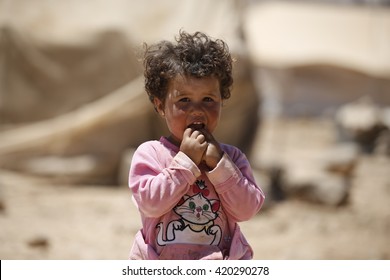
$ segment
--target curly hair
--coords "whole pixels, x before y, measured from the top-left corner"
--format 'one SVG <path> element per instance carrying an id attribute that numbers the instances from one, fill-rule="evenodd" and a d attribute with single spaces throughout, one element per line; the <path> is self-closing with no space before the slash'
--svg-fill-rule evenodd
<path id="1" fill-rule="evenodd" d="M 180 31 L 175 44 L 168 41 L 162 41 L 156 44 L 149 46 L 144 43 L 145 51 L 143 61 L 144 65 L 145 89 L 152 103 L 155 97 L 164 102 L 168 89 L 169 81 L 177 75 L 187 75 L 198 78 L 205 77 L 214 76 L 219 80 L 222 99 L 229 99 L 231 92 L 231 87 L 233 83 L 232 70 L 232 58 L 226 43 L 219 39 L 214 40 L 202 32 L 198 32 L 191 34 L 184 31 Z"/>

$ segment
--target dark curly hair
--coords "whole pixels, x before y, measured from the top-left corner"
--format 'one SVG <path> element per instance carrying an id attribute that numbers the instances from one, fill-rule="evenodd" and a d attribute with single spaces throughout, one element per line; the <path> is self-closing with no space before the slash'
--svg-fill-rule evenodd
<path id="1" fill-rule="evenodd" d="M 232 70 L 232 58 L 226 43 L 220 39 L 214 40 L 202 32 L 198 32 L 191 34 L 184 31 L 180 31 L 175 44 L 168 41 L 162 41 L 156 44 L 148 46 L 144 44 L 145 49 L 143 62 L 144 64 L 145 88 L 151 102 L 153 102 L 154 98 L 158 98 L 164 102 L 167 92 L 170 80 L 177 75 L 187 75 L 200 78 L 203 77 L 214 76 L 219 80 L 222 99 L 228 99 L 230 96 L 231 87 L 233 83 Z"/>

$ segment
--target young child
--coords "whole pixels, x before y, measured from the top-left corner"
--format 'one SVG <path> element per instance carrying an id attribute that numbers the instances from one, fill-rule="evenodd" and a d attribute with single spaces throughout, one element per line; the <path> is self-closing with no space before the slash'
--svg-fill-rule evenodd
<path id="1" fill-rule="evenodd" d="M 213 133 L 218 124 L 223 100 L 230 98 L 230 88 L 233 82 L 232 75 L 232 59 L 227 46 L 222 40 L 215 40 L 200 32 L 191 34 L 181 31 L 175 43 L 165 41 L 146 47 L 144 62 L 146 91 L 158 114 L 165 119 L 170 135 L 157 141 L 149 141 L 140 145 L 134 154 L 130 169 L 129 184 L 135 202 L 140 212 L 143 228 L 136 234 L 134 243 L 130 253 L 130 259 L 154 260 L 159 259 L 212 259 L 216 260 L 229 259 L 252 259 L 253 252 L 236 223 L 248 220 L 258 212 L 264 200 L 264 194 L 256 184 L 248 160 L 239 149 L 230 145 L 220 143 L 214 138 Z"/>

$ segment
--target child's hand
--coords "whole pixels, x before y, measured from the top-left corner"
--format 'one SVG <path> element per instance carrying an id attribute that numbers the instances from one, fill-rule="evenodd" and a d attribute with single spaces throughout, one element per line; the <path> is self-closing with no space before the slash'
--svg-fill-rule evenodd
<path id="1" fill-rule="evenodd" d="M 190 128 L 188 128 L 184 131 L 183 135 L 183 139 L 180 146 L 180 151 L 181 151 L 187 155 L 198 167 L 201 162 L 203 157 L 203 156 L 208 146 L 208 143 L 206 142 L 206 138 L 204 134 L 197 130 L 194 130 Z"/>
<path id="2" fill-rule="evenodd" d="M 205 130 L 202 130 L 202 134 L 206 137 L 207 144 L 208 142 L 207 148 L 204 154 L 202 159 L 211 170 L 214 169 L 223 156 L 223 152 L 219 144 L 215 139 L 212 134 Z"/>

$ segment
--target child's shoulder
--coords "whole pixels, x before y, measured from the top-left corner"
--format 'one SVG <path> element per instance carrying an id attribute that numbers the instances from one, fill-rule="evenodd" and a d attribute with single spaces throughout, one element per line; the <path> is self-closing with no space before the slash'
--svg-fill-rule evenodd
<path id="1" fill-rule="evenodd" d="M 240 151 L 242 151 L 239 148 L 233 145 L 224 143 L 220 143 L 221 148 L 224 150 Z"/>
<path id="2" fill-rule="evenodd" d="M 220 145 L 223 151 L 229 155 L 231 157 L 237 157 L 245 154 L 241 151 L 241 149 L 235 146 L 229 144 L 221 143 Z"/>
<path id="3" fill-rule="evenodd" d="M 137 150 L 140 151 L 146 150 L 147 151 L 153 150 L 159 152 L 157 151 L 168 150 L 175 150 L 176 147 L 168 141 L 165 137 L 162 137 L 158 140 L 151 140 L 144 142 L 138 146 Z"/>
<path id="4" fill-rule="evenodd" d="M 161 145 L 160 141 L 156 140 L 149 140 L 140 144 L 137 148 L 137 150 L 148 150 L 152 149 L 154 150 L 158 149 Z"/>

